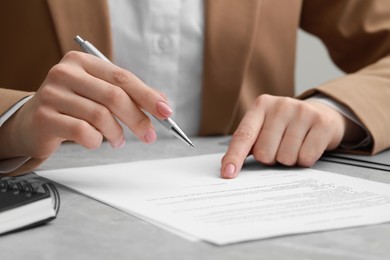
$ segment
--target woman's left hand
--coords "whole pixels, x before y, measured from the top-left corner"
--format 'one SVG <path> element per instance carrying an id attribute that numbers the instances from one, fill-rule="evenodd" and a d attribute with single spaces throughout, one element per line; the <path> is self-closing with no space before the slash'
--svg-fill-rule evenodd
<path id="1" fill-rule="evenodd" d="M 316 101 L 304 101 L 286 97 L 282 97 L 267 95 L 261 95 L 255 101 L 251 107 L 247 112 L 234 133 L 226 154 L 222 160 L 221 173 L 222 177 L 227 178 L 234 178 L 239 173 L 246 158 L 249 154 L 253 154 L 254 158 L 261 163 L 268 165 L 272 165 L 278 163 L 289 166 L 297 165 L 304 167 L 310 167 L 319 159 L 325 150 L 331 150 L 337 148 L 342 141 L 347 129 L 350 131 L 352 122 L 334 109 L 326 105 Z"/>

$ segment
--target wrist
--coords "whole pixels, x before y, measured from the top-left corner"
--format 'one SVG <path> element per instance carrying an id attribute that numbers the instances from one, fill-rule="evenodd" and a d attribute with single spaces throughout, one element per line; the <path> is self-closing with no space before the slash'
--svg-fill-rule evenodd
<path id="1" fill-rule="evenodd" d="M 332 106 L 330 106 L 325 103 L 315 100 L 305 100 L 305 101 L 314 105 L 318 107 L 330 115 L 336 121 L 335 124 L 338 125 L 341 132 L 341 136 L 340 143 L 345 144 L 358 143 L 362 141 L 367 135 L 366 131 L 358 124 L 344 115 L 344 114 L 339 111 Z"/>
<path id="2" fill-rule="evenodd" d="M 0 147 L 3 149 L 0 149 L 0 159 L 14 158 L 15 157 L 23 156 L 23 154 L 19 153 L 17 147 L 18 147 L 17 143 L 20 142 L 21 137 L 20 136 L 18 127 L 16 127 L 16 119 L 18 112 L 17 112 L 9 118 L 0 128 Z"/>
<path id="3" fill-rule="evenodd" d="M 336 110 L 329 106 L 320 102 L 313 100 L 304 100 L 309 104 L 315 107 L 316 110 L 320 112 L 321 117 L 327 122 L 326 127 L 327 127 L 326 131 L 330 134 L 331 138 L 327 147 L 327 150 L 333 150 L 337 148 L 343 141 L 346 132 L 347 126 L 347 118 L 340 113 Z"/>

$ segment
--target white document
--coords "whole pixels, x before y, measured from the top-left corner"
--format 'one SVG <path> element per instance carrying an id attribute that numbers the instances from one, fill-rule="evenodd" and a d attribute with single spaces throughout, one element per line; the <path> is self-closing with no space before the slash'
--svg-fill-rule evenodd
<path id="1" fill-rule="evenodd" d="M 279 169 L 262 167 L 257 163 L 248 162 L 237 179 L 227 180 L 220 178 L 219 171 L 222 153 L 202 156 L 107 165 L 101 166 L 63 169 L 37 172 L 37 174 L 67 186 L 98 200 L 171 230 L 219 245 L 277 236 L 381 223 L 390 221 L 390 185 L 342 175 L 310 169 L 296 169 L 289 168 Z"/>

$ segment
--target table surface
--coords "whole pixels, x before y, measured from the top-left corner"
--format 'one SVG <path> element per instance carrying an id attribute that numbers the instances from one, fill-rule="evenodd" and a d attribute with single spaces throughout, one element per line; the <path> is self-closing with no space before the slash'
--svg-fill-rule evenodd
<path id="1" fill-rule="evenodd" d="M 61 207 L 58 217 L 48 224 L 0 237 L 0 259 L 11 259 L 166 259 L 324 259 L 390 259 L 390 223 L 330 231 L 280 237 L 241 243 L 225 246 L 218 246 L 202 241 L 192 242 L 109 206 L 57 184 L 61 198 Z M 119 150 L 112 149 L 105 142 L 98 150 L 90 151 L 72 143 L 66 143 L 48 160 L 39 169 L 51 169 L 84 166 L 176 157 L 222 152 L 226 150 L 228 138 L 193 138 L 196 149 L 192 149 L 173 139 L 160 140 L 151 146 L 136 142 L 128 142 L 124 148 Z M 390 184 L 390 172 L 322 161 L 319 161 L 313 168 L 373 180 Z M 387 153 L 390 162 L 390 152 Z"/>

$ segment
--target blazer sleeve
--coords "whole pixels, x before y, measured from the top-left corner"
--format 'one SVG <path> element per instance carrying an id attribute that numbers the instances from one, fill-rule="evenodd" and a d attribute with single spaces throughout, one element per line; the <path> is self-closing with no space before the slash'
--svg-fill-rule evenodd
<path id="1" fill-rule="evenodd" d="M 33 92 L 27 92 L 8 89 L 0 88 L 0 115 L 2 115 L 8 110 L 15 104 L 22 99 L 28 96 L 33 94 Z M 20 175 L 31 171 L 40 165 L 44 160 L 42 159 L 31 158 L 25 163 L 16 169 L 12 171 L 5 174 L 11 176 Z"/>
<path id="2" fill-rule="evenodd" d="M 2 115 L 14 105 L 22 99 L 33 94 L 33 92 L 29 92 L 14 90 L 2 88 L 0 88 L 0 116 Z"/>
<path id="3" fill-rule="evenodd" d="M 347 73 L 345 76 L 332 80 L 305 92 L 300 97 L 305 98 L 317 93 L 321 93 L 330 97 L 351 109 L 368 130 L 372 138 L 373 144 L 366 152 L 373 154 L 377 153 L 390 147 L 390 140 L 388 136 L 390 132 L 390 6 L 388 1 L 378 0 L 363 1 L 355 0 L 305 0 L 302 7 L 301 28 L 306 31 L 320 38 L 328 49 L 330 56 L 337 66 Z"/>

